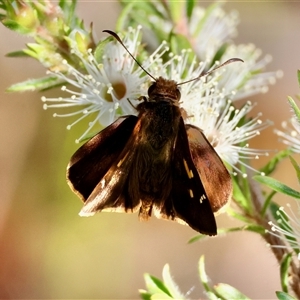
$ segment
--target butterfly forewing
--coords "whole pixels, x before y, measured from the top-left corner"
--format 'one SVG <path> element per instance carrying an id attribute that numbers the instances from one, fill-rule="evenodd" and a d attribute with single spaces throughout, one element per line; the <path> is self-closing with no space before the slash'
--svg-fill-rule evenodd
<path id="1" fill-rule="evenodd" d="M 215 219 L 206 193 L 192 159 L 189 147 L 187 135 L 182 118 L 180 118 L 179 128 L 174 150 L 173 154 L 172 169 L 173 178 L 171 195 L 174 218 L 176 220 L 181 220 L 197 231 L 209 235 L 216 235 L 217 231 Z M 170 213 L 170 203 L 166 202 L 164 210 L 167 214 Z"/>
<path id="2" fill-rule="evenodd" d="M 230 175 L 228 171 L 220 158 L 205 136 L 199 128 L 191 125 L 184 125 L 188 136 L 190 150 L 194 164 L 198 171 L 206 193 L 210 202 L 211 207 L 214 213 L 221 208 L 230 200 L 232 193 L 232 183 Z"/>
<path id="3" fill-rule="evenodd" d="M 114 156 L 114 160 L 105 174 L 99 181 L 86 201 L 79 215 L 86 216 L 92 215 L 103 210 L 107 211 L 124 212 L 135 212 L 140 206 L 140 198 L 133 198 L 129 193 L 129 179 L 128 177 L 131 172 L 132 164 L 135 159 L 140 135 L 140 120 L 138 120 L 129 138 L 118 156 Z M 123 132 L 119 127 L 117 131 Z M 111 149 L 113 152 L 115 149 Z"/>
<path id="4" fill-rule="evenodd" d="M 136 116 L 129 116 L 120 118 L 112 124 L 103 130 L 78 149 L 71 159 L 67 169 L 67 176 L 68 182 L 73 191 L 85 202 L 103 177 L 111 167 L 121 153 L 129 139 L 138 120 Z"/>

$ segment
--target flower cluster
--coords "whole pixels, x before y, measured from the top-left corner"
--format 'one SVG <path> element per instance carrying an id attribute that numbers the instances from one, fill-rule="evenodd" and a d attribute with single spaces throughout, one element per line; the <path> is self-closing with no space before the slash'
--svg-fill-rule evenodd
<path id="1" fill-rule="evenodd" d="M 300 225 L 299 216 L 296 216 L 290 204 L 287 204 L 287 206 L 289 213 L 285 211 L 284 207 L 280 207 L 276 212 L 277 218 L 276 222 L 270 221 L 269 224 L 271 228 L 268 232 L 282 240 L 283 240 L 284 244 L 282 245 L 272 245 L 272 247 L 281 248 L 294 249 L 298 256 L 299 261 L 300 259 Z M 299 204 L 298 209 L 299 211 Z"/>
<path id="2" fill-rule="evenodd" d="M 282 143 L 289 147 L 292 151 L 296 153 L 300 153 L 300 126 L 299 122 L 296 117 L 292 117 L 289 121 L 286 121 L 282 122 L 282 126 L 283 130 L 274 129 L 275 134 L 279 136 Z"/>
<path id="3" fill-rule="evenodd" d="M 78 142 L 85 138 L 92 128 L 99 123 L 104 126 L 111 124 L 118 116 L 129 114 L 136 114 L 131 104 L 135 104 L 139 96 L 146 93 L 149 78 L 143 75 L 143 69 L 137 68 L 135 63 L 122 46 L 114 41 L 108 43 L 105 47 L 101 58 L 102 62 L 98 62 L 93 53 L 89 51 L 84 55 L 75 48 L 73 50 L 74 54 L 80 59 L 87 73 L 83 73 L 78 70 L 64 61 L 68 72 L 67 73 L 48 71 L 52 76 L 56 76 L 75 88 L 78 88 L 78 91 L 63 86 L 61 90 L 71 95 L 69 97 L 51 98 L 42 97 L 42 101 L 45 102 L 44 109 L 53 108 L 78 107 L 79 109 L 71 113 L 61 114 L 54 113 L 54 117 L 67 117 L 76 115 L 80 117 L 66 128 L 70 129 L 77 123 L 91 115 L 95 115 L 94 120 L 90 122 L 88 128 L 77 141 Z M 139 36 L 140 28 L 136 30 L 130 30 L 128 34 L 124 39 L 124 43 L 132 54 L 136 55 L 140 42 Z"/>
<path id="4" fill-rule="evenodd" d="M 119 1 L 124 8 L 120 14 L 116 30 L 122 39 L 109 37 L 98 43 L 94 38 L 92 27 L 85 29 L 83 22 L 74 14 L 76 1 L 59 1 L 57 5 L 47 1 L 0 0 L 0 21 L 9 28 L 34 39 L 34 43 L 28 43 L 25 49 L 12 53 L 11 56 L 29 56 L 37 60 L 48 69 L 46 77 L 27 81 L 11 86 L 9 91 L 43 90 L 62 85 L 60 97 L 42 97 L 44 109 L 55 110 L 53 117 L 68 117 L 72 119 L 66 129 L 71 129 L 84 120 L 88 125 L 75 142 L 81 142 L 122 116 L 138 114 L 136 106 L 147 97 L 148 89 L 153 79 L 161 77 L 176 81 L 181 94 L 179 104 L 185 122 L 200 128 L 233 175 L 233 198 L 240 211 L 228 210 L 230 215 L 245 222 L 245 226 L 222 230 L 226 232 L 240 230 L 248 230 L 259 233 L 270 245 L 281 265 L 281 271 L 286 270 L 286 277 L 282 274 L 281 282 L 285 283 L 287 276 L 293 278 L 290 284 L 295 294 L 300 295 L 299 286 L 300 237 L 299 222 L 289 205 L 289 214 L 271 199 L 277 191 L 300 199 L 300 193 L 268 176 L 282 159 L 292 152 L 300 153 L 300 111 L 296 104 L 289 99 L 295 114 L 291 120 L 282 124 L 283 129 L 273 131 L 288 148 L 275 156 L 253 179 L 270 187 L 272 191 L 267 197 L 253 183 L 245 179 L 249 169 L 256 172 L 249 164 L 249 160 L 269 155 L 265 150 L 251 148 L 249 144 L 251 139 L 259 135 L 271 122 L 262 120 L 262 114 L 249 117 L 254 106 L 247 98 L 258 93 L 264 93 L 283 74 L 279 72 L 264 72 L 265 67 L 272 60 L 270 55 L 265 56 L 252 44 L 235 45 L 233 39 L 237 33 L 236 27 L 239 22 L 238 12 L 225 13 L 220 2 L 216 2 L 204 8 L 195 5 L 194 1 Z M 293 261 L 287 269 L 284 256 L 289 258 L 291 249 L 298 256 L 297 268 Z M 205 274 L 202 281 L 208 292 L 219 297 L 222 293 L 208 286 Z M 300 168 L 295 159 L 290 158 L 299 179 Z M 246 298 L 239 293 L 231 290 L 233 299 Z M 163 279 L 174 286 L 166 269 Z M 149 277 L 148 281 L 151 288 L 159 282 Z M 174 298 L 183 297 L 175 290 Z M 144 294 L 148 299 L 150 295 L 146 290 Z M 185 165 L 189 178 L 191 173 Z M 122 158 L 117 165 L 124 163 Z M 281 248 L 277 254 L 275 248 Z M 107 181 L 105 176 L 101 183 Z M 300 70 L 298 76 L 300 82 Z"/>
<path id="5" fill-rule="evenodd" d="M 94 126 L 100 123 L 104 126 L 108 125 L 121 115 L 136 114 L 134 106 L 141 95 L 146 95 L 151 80 L 128 54 L 122 46 L 114 40 L 105 44 L 100 64 L 90 50 L 85 56 L 74 49 L 72 50 L 81 60 L 87 73 L 81 73 L 65 61 L 68 70 L 67 74 L 59 72 L 50 73 L 80 90 L 78 91 L 63 86 L 62 90 L 70 94 L 70 97 L 51 98 L 41 97 L 45 108 L 63 108 L 68 107 L 79 108 L 73 112 L 64 114 L 54 113 L 56 117 L 79 116 L 76 120 L 68 126 L 68 130 L 82 120 L 93 114 L 95 115 L 94 119 L 90 122 L 88 128 L 77 141 L 83 140 Z M 240 170 L 234 166 L 238 163 L 243 164 L 245 160 L 268 154 L 263 151 L 249 148 L 248 140 L 259 134 L 261 130 L 268 126 L 270 122 L 262 122 L 259 115 L 246 122 L 240 123 L 251 110 L 253 106 L 249 101 L 242 109 L 236 109 L 231 103 L 241 91 L 237 89 L 238 84 L 237 79 L 233 75 L 243 64 L 239 62 L 235 62 L 208 75 L 181 85 L 181 97 L 180 104 L 187 114 L 186 122 L 190 123 L 201 128 L 222 159 L 238 171 Z M 160 76 L 180 82 L 199 77 L 206 69 L 207 62 L 197 63 L 196 57 L 188 50 L 184 50 L 178 55 L 168 53 L 168 59 L 163 59 L 169 49 L 164 42 L 150 55 L 143 53 L 143 67 L 156 78 Z M 131 28 L 123 40 L 129 51 L 136 57 L 140 48 L 140 26 L 136 30 Z M 244 68 L 244 74 L 251 71 L 253 64 L 247 64 Z M 248 91 L 253 87 L 253 94 L 257 86 L 249 84 Z M 264 78 L 268 76 L 264 74 L 257 79 L 265 82 Z M 224 89 L 225 82 L 232 90 Z"/>

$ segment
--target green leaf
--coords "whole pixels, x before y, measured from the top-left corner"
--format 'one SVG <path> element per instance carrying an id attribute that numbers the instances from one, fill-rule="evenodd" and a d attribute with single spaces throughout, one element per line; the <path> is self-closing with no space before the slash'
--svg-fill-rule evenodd
<path id="1" fill-rule="evenodd" d="M 220 298 L 213 292 L 209 292 L 211 291 L 207 292 L 206 293 L 206 294 L 209 300 L 220 300 Z"/>
<path id="2" fill-rule="evenodd" d="M 300 123 L 300 111 L 298 107 L 294 101 L 291 97 L 288 97 L 288 99 L 289 103 L 293 110 L 297 119 L 298 123 Z"/>
<path id="3" fill-rule="evenodd" d="M 260 212 L 262 217 L 264 217 L 271 203 L 273 197 L 277 192 L 275 191 L 271 191 L 271 192 L 266 198 L 263 206 L 261 212 Z"/>
<path id="4" fill-rule="evenodd" d="M 278 164 L 280 162 L 285 158 L 289 156 L 292 152 L 290 149 L 285 149 L 285 150 L 278 152 L 264 167 L 260 169 L 260 172 L 265 174 L 267 176 L 271 174 L 274 171 Z"/>
<path id="5" fill-rule="evenodd" d="M 70 27 L 71 26 L 74 20 L 75 11 L 77 3 L 77 0 L 72 0 L 68 8 L 69 9 L 64 12 L 68 17 L 67 22 L 67 23 Z"/>
<path id="6" fill-rule="evenodd" d="M 292 254 L 291 253 L 287 253 L 283 258 L 280 265 L 280 277 L 282 290 L 287 293 L 288 292 L 289 278 L 289 269 L 292 258 Z"/>
<path id="7" fill-rule="evenodd" d="M 228 215 L 229 216 L 230 216 L 247 224 L 251 224 L 252 223 L 252 219 L 251 219 L 247 216 L 234 210 L 229 207 L 228 207 L 226 211 Z"/>
<path id="8" fill-rule="evenodd" d="M 267 176 L 266 176 L 257 175 L 253 177 L 255 180 L 267 186 L 276 191 L 287 195 L 297 199 L 300 199 L 300 193 L 297 191 L 280 182 L 279 181 Z"/>
<path id="9" fill-rule="evenodd" d="M 15 31 L 21 34 L 25 34 L 24 35 L 28 34 L 32 32 L 32 30 L 22 26 L 18 23 L 12 20 L 5 19 L 3 20 L 2 21 L 3 25 L 10 29 L 10 30 Z"/>
<path id="10" fill-rule="evenodd" d="M 227 49 L 228 45 L 229 44 L 225 44 L 221 45 L 221 46 L 216 53 L 213 59 L 212 60 L 210 67 L 212 67 L 215 63 L 217 61 L 221 61 L 222 56 L 223 56 Z"/>
<path id="11" fill-rule="evenodd" d="M 173 280 L 170 273 L 169 265 L 167 264 L 166 264 L 163 269 L 163 281 L 155 277 L 148 274 L 144 275 L 145 280 L 148 291 L 142 290 L 140 290 L 140 293 L 143 299 L 147 300 L 152 299 L 185 299 L 183 295 L 180 292 L 176 284 Z"/>
<path id="12" fill-rule="evenodd" d="M 8 57 L 29 57 L 29 56 L 24 50 L 20 50 L 18 51 L 10 52 L 5 55 Z"/>
<path id="13" fill-rule="evenodd" d="M 170 265 L 166 264 L 163 269 L 163 278 L 164 282 L 163 282 L 157 278 L 148 274 L 144 275 L 145 280 L 148 291 L 142 290 L 140 290 L 140 293 L 143 299 L 147 300 L 152 299 L 150 300 L 158 299 L 156 300 L 163 299 L 185 299 L 183 295 L 180 292 L 176 284 L 173 280 L 170 274 L 169 266 Z"/>
<path id="14" fill-rule="evenodd" d="M 171 31 L 170 38 L 170 43 L 171 51 L 174 53 L 180 54 L 182 51 L 183 50 L 191 49 L 191 45 L 190 42 L 186 36 L 179 34 L 175 34 L 172 32 Z M 192 54 L 188 56 L 188 58 L 190 63 L 192 62 L 194 55 L 195 54 Z M 184 74 L 183 77 L 184 79 Z M 192 78 L 187 78 L 190 79 Z"/>
<path id="15" fill-rule="evenodd" d="M 265 228 L 262 226 L 254 224 L 248 224 L 250 225 L 246 225 L 239 227 L 235 227 L 224 230 L 224 232 L 228 232 L 243 231 L 247 231 L 254 232 L 260 234 L 265 234 Z"/>
<path id="16" fill-rule="evenodd" d="M 276 295 L 279 300 L 297 300 L 297 299 L 284 292 L 280 291 L 276 291 Z"/>
<path id="17" fill-rule="evenodd" d="M 170 293 L 174 299 L 184 299 L 184 297 L 181 293 L 177 285 L 172 278 L 170 273 L 170 269 L 168 264 L 166 264 L 163 269 L 163 273 L 162 274 L 164 283 Z"/>
<path id="18" fill-rule="evenodd" d="M 169 1 L 168 3 L 170 11 L 172 18 L 173 23 L 176 24 L 180 23 L 183 17 L 183 16 L 182 12 L 184 11 L 184 7 L 185 1 Z"/>
<path id="19" fill-rule="evenodd" d="M 209 281 L 208 277 L 205 270 L 205 261 L 204 256 L 203 254 L 200 258 L 198 266 L 198 270 L 200 279 L 204 288 L 206 292 L 210 292 L 214 294 L 214 290 L 210 287 L 208 283 Z"/>
<path id="20" fill-rule="evenodd" d="M 202 255 L 200 258 L 198 267 L 200 279 L 209 299 L 214 299 L 212 300 L 219 299 L 241 299 L 250 300 L 250 298 L 249 298 L 233 287 L 227 284 L 220 283 L 214 286 L 214 288 L 210 287 L 208 283 L 209 281 L 208 277 L 206 273 L 205 268 L 204 256 Z"/>
<path id="21" fill-rule="evenodd" d="M 189 21 L 190 21 L 193 11 L 195 3 L 195 1 L 193 0 L 186 0 L 186 13 L 188 20 Z"/>
<path id="22" fill-rule="evenodd" d="M 51 77 L 46 77 L 35 79 L 30 79 L 23 82 L 18 83 L 11 86 L 5 91 L 9 92 L 19 92 L 30 91 L 41 90 L 45 90 L 58 86 L 62 84 L 61 80 L 56 77 L 53 77 L 49 76 Z"/>
<path id="23" fill-rule="evenodd" d="M 233 299 L 246 300 L 250 300 L 250 298 L 249 298 L 240 292 L 240 291 L 233 287 L 227 284 L 221 283 L 219 283 L 214 287 L 218 295 L 224 299 Z"/>
<path id="24" fill-rule="evenodd" d="M 300 182 L 300 167 L 296 161 L 295 161 L 293 157 L 289 156 L 289 157 L 294 168 L 295 169 L 298 180 L 299 184 Z"/>
<path id="25" fill-rule="evenodd" d="M 202 234 L 199 234 L 193 237 L 189 240 L 188 239 L 188 244 L 190 244 L 200 240 L 204 239 L 206 236 Z"/>
<path id="26" fill-rule="evenodd" d="M 300 87 L 300 70 L 297 70 L 298 83 Z"/>
<path id="27" fill-rule="evenodd" d="M 168 290 L 164 283 L 159 279 L 149 274 L 145 274 L 144 277 L 145 283 L 149 293 L 154 294 L 166 294 L 170 296 L 171 298 L 171 294 Z"/>
<path id="28" fill-rule="evenodd" d="M 131 11 L 133 11 L 133 7 L 134 7 L 136 3 L 133 1 L 131 1 L 127 3 L 126 4 L 122 9 L 119 15 L 116 26 L 116 31 L 118 32 L 123 30 L 126 28 L 128 17 Z"/>
<path id="29" fill-rule="evenodd" d="M 32 57 L 40 61 L 41 62 L 45 56 L 45 52 L 48 51 L 50 51 L 41 43 L 27 43 L 27 49 L 23 49 L 24 53 L 28 54 L 27 55 Z M 38 40 L 38 38 L 35 39 Z"/>
<path id="30" fill-rule="evenodd" d="M 157 6 L 155 3 L 151 3 L 151 1 L 122 1 L 123 8 L 117 22 L 116 29 L 118 31 L 126 30 L 130 26 L 134 26 L 141 25 L 145 28 L 151 29 L 156 37 L 160 36 L 157 34 L 163 30 L 158 27 L 150 21 L 152 16 L 154 16 L 161 19 L 161 20 L 165 20 L 166 16 L 159 11 L 156 7 Z"/>
<path id="31" fill-rule="evenodd" d="M 243 208 L 248 212 L 250 210 L 249 205 L 249 204 L 246 197 L 243 192 L 240 188 L 240 187 L 237 181 L 237 178 L 233 177 L 233 181 L 232 179 L 233 185 L 233 199 Z"/>
<path id="32" fill-rule="evenodd" d="M 277 211 L 278 211 L 280 207 L 277 203 L 273 202 L 271 202 L 269 206 L 270 210 L 271 213 L 274 219 L 276 220 L 278 217 Z"/>
<path id="33" fill-rule="evenodd" d="M 265 232 L 265 228 L 259 225 L 253 224 L 248 224 L 250 225 L 246 225 L 237 227 L 227 228 L 219 229 L 218 232 L 219 235 L 228 233 L 232 232 L 245 231 L 249 231 L 261 234 L 264 234 Z"/>
<path id="34" fill-rule="evenodd" d="M 4 14 L 0 14 L 0 21 L 1 23 L 3 19 L 4 20 L 6 17 L 6 15 Z"/>
<path id="35" fill-rule="evenodd" d="M 108 37 L 100 42 L 97 46 L 94 53 L 95 58 L 97 62 L 98 63 L 102 63 L 103 58 L 104 50 L 107 44 L 112 42 L 115 39 L 111 36 Z"/>
<path id="36" fill-rule="evenodd" d="M 261 234 L 265 234 L 265 228 L 259 225 L 253 224 L 248 224 L 250 225 L 246 225 L 238 227 L 226 228 L 218 229 L 218 230 L 217 234 L 220 235 L 232 232 L 244 231 L 248 231 L 257 233 Z M 204 235 L 200 234 L 195 236 L 188 241 L 189 244 L 193 243 L 206 237 L 208 237 Z"/>
<path id="37" fill-rule="evenodd" d="M 139 291 L 140 295 L 143 300 L 151 300 L 151 296 L 152 294 L 147 292 L 147 291 L 140 289 Z"/>
<path id="38" fill-rule="evenodd" d="M 172 297 L 171 297 L 165 294 L 163 294 L 157 293 L 159 294 L 154 294 L 151 296 L 151 300 L 157 300 L 172 299 L 177 299 Z"/>
<path id="39" fill-rule="evenodd" d="M 104 50 L 107 44 L 115 40 L 114 39 L 114 38 L 110 36 L 103 40 L 97 45 L 95 50 L 94 52 L 94 56 L 96 60 L 98 63 L 102 63 L 103 58 Z"/>

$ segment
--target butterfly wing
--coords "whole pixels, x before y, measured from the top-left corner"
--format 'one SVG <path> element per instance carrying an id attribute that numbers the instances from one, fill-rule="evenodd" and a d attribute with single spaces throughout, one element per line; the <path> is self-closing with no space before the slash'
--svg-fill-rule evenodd
<path id="1" fill-rule="evenodd" d="M 211 235 L 216 235 L 217 231 L 215 219 L 207 196 L 190 153 L 187 135 L 182 117 L 180 119 L 179 128 L 174 147 L 172 163 L 172 191 L 169 199 L 166 199 L 161 210 L 159 217 L 164 218 L 172 219 L 181 223 L 186 223 L 195 230 L 201 233 Z"/>
<path id="2" fill-rule="evenodd" d="M 100 132 L 81 147 L 77 151 L 72 157 L 67 168 L 67 176 L 68 182 L 72 190 L 85 202 L 89 199 L 89 201 L 96 198 L 96 193 L 98 193 L 110 182 L 110 188 L 114 179 L 114 184 L 117 184 L 116 177 L 121 176 L 122 172 L 113 173 L 124 152 L 125 148 L 133 133 L 138 118 L 134 116 L 128 116 L 120 118 Z M 103 179 L 106 178 L 106 184 L 103 184 Z M 99 184 L 101 181 L 102 187 Z"/>
<path id="3" fill-rule="evenodd" d="M 86 201 L 80 213 L 81 216 L 89 216 L 103 210 L 105 211 L 124 212 L 136 212 L 140 207 L 140 199 L 131 197 L 128 192 L 129 175 L 131 171 L 133 161 L 135 158 L 136 152 L 136 148 L 138 141 L 138 135 L 133 132 L 123 150 L 110 167 L 109 169 L 96 186 Z"/>
<path id="4" fill-rule="evenodd" d="M 194 165 L 195 165 L 198 171 L 205 190 L 211 205 L 213 212 L 217 211 L 222 207 L 230 200 L 232 193 L 232 181 L 229 172 L 216 152 L 200 129 L 191 125 L 185 125 L 186 130 L 188 137 L 190 149 Z"/>

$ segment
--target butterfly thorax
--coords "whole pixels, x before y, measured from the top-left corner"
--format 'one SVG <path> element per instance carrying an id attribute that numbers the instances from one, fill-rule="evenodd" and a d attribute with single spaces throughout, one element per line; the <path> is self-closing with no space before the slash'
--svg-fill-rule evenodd
<path id="1" fill-rule="evenodd" d="M 133 165 L 132 171 L 129 177 L 129 194 L 135 201 L 142 199 L 144 207 L 141 208 L 142 218 L 146 218 L 146 216 L 151 214 L 152 205 L 158 206 L 170 196 L 172 185 L 172 174 L 171 170 L 172 156 L 174 145 L 177 135 L 181 113 L 180 108 L 173 102 L 178 102 L 176 97 L 178 97 L 176 83 L 173 81 L 167 81 L 168 84 L 175 89 L 170 89 L 164 94 L 163 88 L 160 89 L 160 81 L 154 83 L 158 90 L 149 90 L 149 99 L 145 98 L 143 103 L 139 104 L 137 108 L 139 112 L 140 127 L 138 147 Z M 135 187 L 138 182 L 139 188 Z"/>

